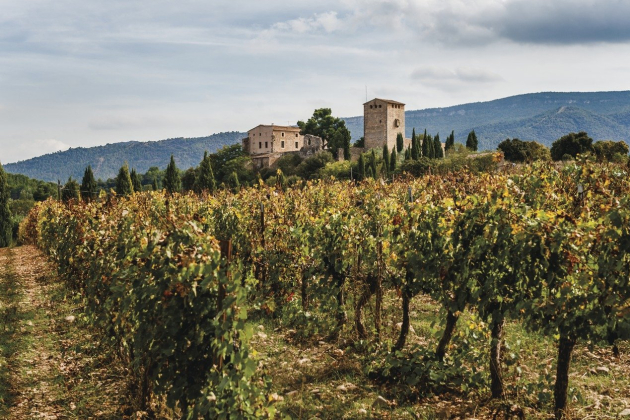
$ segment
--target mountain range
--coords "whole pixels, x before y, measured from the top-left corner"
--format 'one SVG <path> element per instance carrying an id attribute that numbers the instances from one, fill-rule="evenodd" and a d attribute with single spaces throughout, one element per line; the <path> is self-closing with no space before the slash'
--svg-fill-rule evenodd
<path id="1" fill-rule="evenodd" d="M 425 128 L 430 135 L 440 134 L 442 141 L 454 129 L 456 141 L 464 143 L 469 132 L 474 129 L 478 137 L 480 150 L 494 150 L 500 142 L 508 138 L 518 138 L 522 140 L 535 140 L 547 146 L 560 137 L 570 132 L 586 131 L 594 140 L 630 140 L 630 91 L 610 92 L 574 92 L 566 93 L 548 92 L 519 95 L 491 101 L 466 104 L 442 108 L 433 108 L 406 111 L 406 137 L 411 137 L 413 127 L 419 135 Z M 180 138 L 149 142 L 123 142 L 88 148 L 76 148 L 4 165 L 7 172 L 20 173 L 33 178 L 50 181 L 65 180 L 70 176 L 80 179 L 86 166 L 91 165 L 97 178 L 106 179 L 116 176 L 118 170 L 126 161 L 139 172 L 144 174 L 152 165 L 164 169 L 173 153 L 179 168 L 184 169 L 198 165 L 205 149 L 211 153 L 224 146 L 239 142 L 247 133 L 234 131 L 196 138 Z M 343 118 L 351 132 L 354 141 L 363 136 L 363 116 Z"/>

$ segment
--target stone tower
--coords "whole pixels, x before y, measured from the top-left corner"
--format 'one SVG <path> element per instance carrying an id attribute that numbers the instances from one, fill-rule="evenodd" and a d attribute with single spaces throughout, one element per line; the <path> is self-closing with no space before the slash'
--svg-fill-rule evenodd
<path id="1" fill-rule="evenodd" d="M 405 137 L 405 115 L 404 110 L 405 104 L 395 101 L 376 98 L 364 104 L 364 135 L 366 148 L 381 148 L 386 142 L 390 151 L 396 147 L 397 134 L 400 133 Z"/>

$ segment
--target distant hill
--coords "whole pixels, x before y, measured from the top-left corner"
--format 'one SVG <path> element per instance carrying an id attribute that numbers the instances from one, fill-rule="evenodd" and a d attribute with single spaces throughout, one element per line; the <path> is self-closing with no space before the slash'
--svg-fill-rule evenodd
<path id="1" fill-rule="evenodd" d="M 457 142 L 464 143 L 468 133 L 474 128 L 478 136 L 480 150 L 495 149 L 499 143 L 507 138 L 518 138 L 522 140 L 536 140 L 548 146 L 559 137 L 570 132 L 586 131 L 595 140 L 630 140 L 630 91 L 561 93 L 549 92 L 520 95 L 486 102 L 471 103 L 449 107 L 406 111 L 406 137 L 410 137 L 414 126 L 419 134 L 426 128 L 430 134 L 440 133 L 442 140 L 454 129 Z M 165 168 L 172 153 L 180 170 L 198 165 L 205 149 L 212 153 L 223 146 L 238 143 L 247 133 L 227 132 L 199 138 L 180 138 L 149 142 L 123 142 L 88 148 L 75 148 L 3 166 L 7 172 L 23 174 L 33 178 L 47 181 L 66 180 L 70 176 L 80 179 L 86 166 L 91 165 L 97 178 L 105 179 L 114 177 L 125 161 L 142 174 L 152 166 Z M 354 141 L 363 136 L 363 116 L 344 118 Z"/>
<path id="2" fill-rule="evenodd" d="M 109 144 L 102 146 L 86 148 L 72 148 L 66 151 L 49 154 L 23 161 L 3 165 L 7 172 L 23 174 L 36 179 L 56 182 L 58 178 L 63 182 L 71 176 L 80 181 L 87 165 L 91 165 L 96 178 L 106 179 L 115 177 L 125 161 L 140 173 L 146 172 L 150 167 L 156 166 L 164 170 L 173 154 L 177 165 L 181 170 L 198 165 L 202 158 L 205 150 L 212 153 L 226 145 L 231 145 L 240 141 L 247 134 L 238 132 L 223 132 L 206 137 L 192 138 L 177 138 L 158 141 L 144 142 L 133 141 Z"/>
<path id="3" fill-rule="evenodd" d="M 491 101 L 465 104 L 449 107 L 406 111 L 406 137 L 410 137 L 414 126 L 419 134 L 426 128 L 431 135 L 439 133 L 443 139 L 454 129 L 457 141 L 464 143 L 468 133 L 474 128 L 480 141 L 480 148 L 494 149 L 498 143 L 508 137 L 517 137 L 523 140 L 536 140 L 549 146 L 554 140 L 571 131 L 586 131 L 595 139 L 629 140 L 630 136 L 630 90 L 618 92 L 586 92 L 564 93 L 547 92 L 519 95 Z M 354 140 L 363 136 L 363 117 L 344 118 Z M 564 108 L 563 112 L 557 112 Z"/>

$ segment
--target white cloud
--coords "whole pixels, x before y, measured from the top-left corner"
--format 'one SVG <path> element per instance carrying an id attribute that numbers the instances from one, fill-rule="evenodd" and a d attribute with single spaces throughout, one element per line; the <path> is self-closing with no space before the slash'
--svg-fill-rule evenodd
<path id="1" fill-rule="evenodd" d="M 483 69 L 478 68 L 462 67 L 451 70 L 447 68 L 443 68 L 432 66 L 423 66 L 414 70 L 411 75 L 412 79 L 423 81 L 455 81 L 469 83 L 493 83 L 505 80 L 501 76 L 493 72 Z"/>

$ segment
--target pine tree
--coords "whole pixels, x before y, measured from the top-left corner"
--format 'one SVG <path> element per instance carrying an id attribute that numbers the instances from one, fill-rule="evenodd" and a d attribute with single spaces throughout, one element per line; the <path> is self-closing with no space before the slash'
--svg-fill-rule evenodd
<path id="1" fill-rule="evenodd" d="M 390 173 L 394 173 L 396 169 L 397 163 L 397 155 L 396 150 L 393 150 L 391 154 L 390 159 L 389 169 Z"/>
<path id="2" fill-rule="evenodd" d="M 468 135 L 468 137 L 466 143 L 466 147 L 471 150 L 473 151 L 477 151 L 478 147 L 478 142 L 477 137 L 474 130 L 472 130 Z"/>
<path id="3" fill-rule="evenodd" d="M 13 231 L 11 210 L 9 205 L 10 193 L 8 182 L 8 177 L 1 164 L 0 165 L 0 248 L 10 246 L 12 242 L 12 233 Z"/>
<path id="4" fill-rule="evenodd" d="M 445 144 L 445 150 L 447 151 L 453 148 L 454 148 L 455 137 L 454 134 L 454 129 L 449 136 L 447 138 Z"/>
<path id="5" fill-rule="evenodd" d="M 443 152 L 442 145 L 440 140 L 439 133 L 438 133 L 434 139 L 434 157 L 437 158 L 442 158 L 444 157 Z"/>
<path id="6" fill-rule="evenodd" d="M 63 187 L 62 192 L 62 202 L 68 202 L 71 200 L 80 200 L 80 187 L 77 181 L 70 177 L 66 183 Z"/>
<path id="7" fill-rule="evenodd" d="M 214 193 L 216 189 L 216 182 L 212 168 L 211 161 L 207 151 L 206 151 L 202 160 L 199 166 L 199 174 L 197 180 L 197 184 L 196 191 L 202 193 L 200 192 L 206 191 L 210 193 Z"/>
<path id="8" fill-rule="evenodd" d="M 96 182 L 90 165 L 84 170 L 84 174 L 80 188 L 81 190 L 81 195 L 84 200 L 90 201 L 94 199 L 97 195 L 97 191 L 98 187 Z"/>
<path id="9" fill-rule="evenodd" d="M 170 195 L 171 194 L 181 191 L 181 178 L 178 170 L 175 163 L 173 155 L 171 155 L 170 161 L 166 169 L 165 177 L 163 183 L 164 187 Z"/>
<path id="10" fill-rule="evenodd" d="M 133 185 L 128 168 L 127 162 L 120 169 L 115 181 L 115 190 L 118 195 L 129 195 L 133 193 Z"/>
<path id="11" fill-rule="evenodd" d="M 136 171 L 133 167 L 130 173 L 130 177 L 132 182 L 134 192 L 141 192 L 143 188 L 142 189 L 142 185 L 140 177 Z"/>
<path id="12" fill-rule="evenodd" d="M 427 133 L 426 129 L 425 129 L 422 141 L 422 156 L 426 157 L 430 157 L 430 154 L 429 137 Z"/>
<path id="13" fill-rule="evenodd" d="M 398 133 L 397 135 L 396 142 L 396 148 L 393 150 L 397 150 L 399 154 L 403 149 L 404 147 L 404 138 L 402 133 Z M 415 135 L 415 128 L 414 130 L 414 137 Z"/>
<path id="14" fill-rule="evenodd" d="M 361 154 L 359 158 L 358 163 L 359 179 L 362 180 L 366 178 L 366 168 L 364 154 Z"/>
<path id="15" fill-rule="evenodd" d="M 387 144 L 384 144 L 383 149 L 382 155 L 383 161 L 383 172 L 386 177 L 389 173 L 390 156 Z"/>

